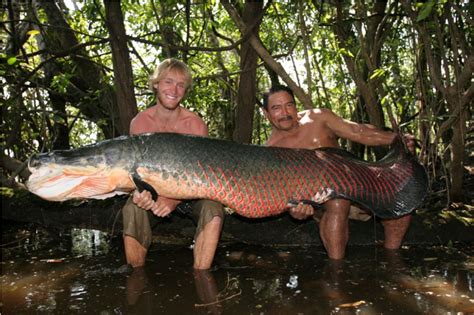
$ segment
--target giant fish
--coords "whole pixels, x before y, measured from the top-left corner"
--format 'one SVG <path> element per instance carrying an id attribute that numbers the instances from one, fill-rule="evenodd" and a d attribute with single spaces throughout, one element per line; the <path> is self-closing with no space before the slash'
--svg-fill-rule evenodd
<path id="1" fill-rule="evenodd" d="M 427 193 L 427 176 L 424 169 L 411 154 L 407 153 L 400 140 L 392 146 L 391 151 L 381 160 L 373 163 L 359 159 L 343 149 L 323 148 L 314 150 L 281 148 L 237 143 L 230 141 L 169 133 L 157 133 L 132 136 L 124 136 L 76 149 L 37 154 L 29 160 L 30 177 L 26 185 L 31 192 L 47 200 L 60 201 L 71 199 L 103 199 L 118 194 L 129 193 L 141 186 L 168 198 L 179 199 L 211 199 L 219 202 L 244 217 L 255 218 L 274 216 L 286 211 L 291 203 L 304 202 L 319 205 L 333 198 L 345 198 L 383 218 L 396 218 L 409 213 L 421 205 Z"/>

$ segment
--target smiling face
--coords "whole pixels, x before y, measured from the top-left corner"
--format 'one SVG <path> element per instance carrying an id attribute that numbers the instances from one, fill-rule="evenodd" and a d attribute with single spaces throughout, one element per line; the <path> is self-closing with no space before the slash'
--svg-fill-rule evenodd
<path id="1" fill-rule="evenodd" d="M 171 110 L 175 109 L 179 104 L 184 97 L 186 93 L 188 86 L 186 75 L 178 70 L 170 69 L 165 72 L 158 82 L 154 83 L 153 87 L 157 92 L 158 102 L 164 107 Z"/>
<path id="2" fill-rule="evenodd" d="M 156 97 L 158 105 L 162 105 L 165 109 L 174 110 L 184 98 L 187 92 L 191 89 L 192 83 L 192 78 L 190 70 L 186 64 L 176 59 L 171 58 L 165 60 L 158 65 L 149 79 L 149 85 Z"/>
<path id="3" fill-rule="evenodd" d="M 265 115 L 275 129 L 287 131 L 292 129 L 298 126 L 297 110 L 294 98 L 286 91 L 278 91 L 268 96 L 268 104 L 267 109 L 264 110 Z"/>

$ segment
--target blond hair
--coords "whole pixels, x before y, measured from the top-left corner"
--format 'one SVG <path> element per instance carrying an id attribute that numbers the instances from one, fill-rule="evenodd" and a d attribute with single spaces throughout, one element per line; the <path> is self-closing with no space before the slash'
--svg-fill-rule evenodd
<path id="1" fill-rule="evenodd" d="M 190 70 L 188 66 L 183 62 L 173 58 L 170 58 L 163 61 L 158 65 L 153 73 L 149 78 L 149 86 L 155 95 L 157 94 L 157 89 L 153 86 L 157 83 L 170 71 L 177 71 L 185 75 L 186 84 L 186 93 L 189 91 L 192 85 L 192 78 Z"/>

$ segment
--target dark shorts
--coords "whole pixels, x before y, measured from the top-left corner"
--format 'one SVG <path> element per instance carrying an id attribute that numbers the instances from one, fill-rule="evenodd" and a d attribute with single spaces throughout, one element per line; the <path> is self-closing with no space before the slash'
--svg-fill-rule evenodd
<path id="1" fill-rule="evenodd" d="M 155 222 L 158 218 L 150 211 L 145 210 L 137 206 L 130 196 L 122 210 L 123 220 L 123 234 L 133 237 L 144 247 L 147 248 L 150 246 L 152 239 L 152 230 L 150 222 Z M 211 221 L 216 216 L 220 217 L 223 221 L 224 217 L 224 208 L 220 203 L 210 200 L 199 200 L 192 203 L 191 207 L 193 216 L 196 218 L 197 226 L 195 237 L 201 232 L 205 225 Z"/>

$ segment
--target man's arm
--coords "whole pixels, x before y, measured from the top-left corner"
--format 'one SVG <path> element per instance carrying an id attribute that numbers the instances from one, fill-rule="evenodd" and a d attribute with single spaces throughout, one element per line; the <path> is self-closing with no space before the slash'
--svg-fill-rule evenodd
<path id="1" fill-rule="evenodd" d="M 346 120 L 340 117 L 328 110 L 324 110 L 325 119 L 327 127 L 333 131 L 338 137 L 346 139 L 366 145 L 371 146 L 390 145 L 398 135 L 397 133 L 389 131 L 382 130 L 370 124 L 361 124 Z M 408 149 L 411 153 L 415 154 L 415 137 L 409 133 L 403 135 L 403 137 Z"/>
<path id="2" fill-rule="evenodd" d="M 322 114 L 327 127 L 339 137 L 370 146 L 387 145 L 391 144 L 397 135 L 396 133 L 382 130 L 370 124 L 362 124 L 353 122 L 342 118 L 338 116 L 331 111 L 323 108 Z"/>
<path id="3" fill-rule="evenodd" d="M 135 135 L 140 133 L 139 122 L 140 119 L 138 115 L 140 115 L 140 113 L 132 119 L 130 123 L 129 132 L 130 135 Z"/>

